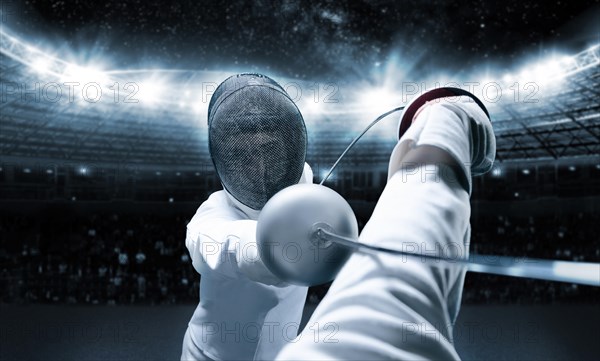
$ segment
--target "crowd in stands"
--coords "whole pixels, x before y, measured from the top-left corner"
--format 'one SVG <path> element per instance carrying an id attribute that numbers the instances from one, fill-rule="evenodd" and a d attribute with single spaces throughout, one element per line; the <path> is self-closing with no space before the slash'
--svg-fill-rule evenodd
<path id="1" fill-rule="evenodd" d="M 471 253 L 534 259 L 548 259 L 581 262 L 600 263 L 600 242 L 597 231 L 600 218 L 598 213 L 579 213 L 561 215 L 557 214 L 543 217 L 498 215 L 493 217 L 478 217 L 472 221 Z M 495 303 L 527 303 L 572 302 L 579 301 L 596 302 L 600 301 L 600 290 L 596 287 L 519 278 L 469 273 L 466 278 L 463 298 L 463 302 L 480 304 Z"/>
<path id="2" fill-rule="evenodd" d="M 25 303 L 60 303 L 121 304 L 136 303 L 167 304 L 197 302 L 200 276 L 194 271 L 184 242 L 186 221 L 182 216 L 166 217 L 142 215 L 96 214 L 88 217 L 69 217 L 61 221 L 56 215 L 50 219 L 33 219 L 21 216 L 2 217 L 0 228 L 2 246 L 0 250 L 0 280 L 3 291 L 1 301 Z"/>
<path id="3" fill-rule="evenodd" d="M 190 304 L 198 303 L 200 276 L 193 268 L 184 242 L 186 225 L 191 215 L 185 214 L 166 215 L 99 213 L 84 216 L 53 211 L 39 214 L 35 217 L 3 214 L 0 223 L 0 302 L 7 303 L 98 304 Z M 475 215 L 472 220 L 471 253 L 552 259 L 585 262 L 600 262 L 600 245 L 597 232 L 600 215 L 592 213 L 533 217 L 508 215 L 484 216 Z M 599 288 L 562 283 L 468 273 L 464 289 L 463 302 L 469 304 L 596 302 L 600 299 Z M 329 284 L 310 288 L 308 302 L 317 303 L 326 295 Z"/>

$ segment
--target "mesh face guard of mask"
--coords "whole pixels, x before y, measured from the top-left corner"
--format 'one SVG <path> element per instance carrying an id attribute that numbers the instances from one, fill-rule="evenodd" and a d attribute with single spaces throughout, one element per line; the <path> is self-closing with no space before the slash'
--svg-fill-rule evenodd
<path id="1" fill-rule="evenodd" d="M 215 91 L 209 103 L 208 116 L 209 151 L 217 173 L 224 188 L 242 204 L 259 211 L 273 195 L 285 187 L 298 183 L 302 175 L 306 155 L 307 135 L 303 117 L 294 103 L 282 87 L 270 78 L 259 74 L 239 74 L 226 79 Z"/>

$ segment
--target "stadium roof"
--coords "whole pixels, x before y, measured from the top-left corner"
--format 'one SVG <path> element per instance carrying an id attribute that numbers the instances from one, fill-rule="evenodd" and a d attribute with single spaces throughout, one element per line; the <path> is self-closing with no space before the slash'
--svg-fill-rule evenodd
<path id="1" fill-rule="evenodd" d="M 103 71 L 88 65 L 73 64 L 31 46 L 4 30 L 0 39 L 1 100 L 0 105 L 0 148 L 3 159 L 79 161 L 113 164 L 141 164 L 190 168 L 209 163 L 206 128 L 206 110 L 211 91 L 231 72 L 215 72 L 184 70 L 144 69 L 117 71 Z M 475 94 L 482 96 L 488 105 L 498 137 L 498 160 L 507 160 L 597 156 L 600 152 L 600 47 L 596 45 L 577 54 L 527 67 L 517 75 L 495 74 L 478 83 Z M 298 95 L 297 102 L 306 119 L 309 132 L 309 159 L 318 163 L 331 164 L 354 136 L 378 114 L 405 102 L 407 88 L 382 90 L 378 93 L 355 84 L 315 84 L 284 79 L 283 84 L 292 96 Z M 361 164 L 386 163 L 394 143 L 396 120 L 385 120 L 374 128 L 351 154 L 348 162 Z M 460 79 L 459 86 L 473 84 Z"/>

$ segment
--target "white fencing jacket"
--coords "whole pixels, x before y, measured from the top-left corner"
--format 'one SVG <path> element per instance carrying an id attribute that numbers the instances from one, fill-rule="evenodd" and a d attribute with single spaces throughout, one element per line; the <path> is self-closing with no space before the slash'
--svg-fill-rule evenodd
<path id="1" fill-rule="evenodd" d="M 268 271 L 259 258 L 256 243 L 256 225 L 259 212 L 244 206 L 225 191 L 219 191 L 212 194 L 199 208 L 187 227 L 186 245 L 190 254 L 195 270 L 201 274 L 200 301 L 187 327 L 194 345 L 184 345 L 184 347 L 197 347 L 206 355 L 217 360 L 273 359 L 286 343 L 293 341 L 297 334 L 308 288 L 283 283 Z M 312 183 L 312 171 L 306 163 L 301 183 Z"/>

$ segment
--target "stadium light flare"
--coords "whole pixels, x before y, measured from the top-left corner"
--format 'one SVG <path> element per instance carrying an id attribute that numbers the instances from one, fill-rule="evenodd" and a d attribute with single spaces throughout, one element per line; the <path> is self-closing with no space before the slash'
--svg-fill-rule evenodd
<path id="1" fill-rule="evenodd" d="M 162 81 L 155 79 L 151 79 L 139 83 L 139 98 L 141 103 L 148 105 L 154 105 L 159 102 L 161 98 L 165 93 L 165 89 L 168 85 Z"/>
<path id="2" fill-rule="evenodd" d="M 527 69 L 524 69 L 519 73 L 518 78 L 520 80 L 529 81 L 533 80 L 533 75 L 531 71 Z"/>
<path id="3" fill-rule="evenodd" d="M 563 65 L 569 65 L 573 63 L 574 63 L 574 57 L 570 56 L 563 56 L 562 58 L 561 56 L 560 63 Z"/>
<path id="4" fill-rule="evenodd" d="M 193 113 L 202 113 L 206 111 L 208 101 L 191 101 L 193 92 L 189 88 L 189 83 L 179 85 L 176 79 L 164 78 L 160 74 L 178 74 L 178 72 L 193 71 L 181 69 L 134 69 L 101 71 L 98 66 L 66 62 L 63 58 L 76 58 L 63 55 L 56 57 L 46 50 L 33 46 L 13 35 L 5 26 L 0 31 L 0 53 L 20 63 L 37 74 L 55 77 L 64 81 L 86 83 L 94 82 L 100 84 L 108 95 L 113 88 L 103 86 L 119 83 L 121 87 L 130 82 L 135 74 L 152 74 L 150 79 L 144 82 L 135 82 L 139 89 L 133 97 L 148 107 L 163 106 L 179 106 L 182 110 Z M 491 78 L 495 81 L 507 84 L 514 82 L 534 82 L 559 84 L 560 80 L 591 67 L 600 64 L 600 43 L 574 55 L 557 56 L 527 65 L 520 71 L 511 68 L 506 74 L 485 74 L 485 78 Z M 354 92 L 354 102 L 348 102 L 341 106 L 324 106 L 324 104 L 306 101 L 302 106 L 309 112 L 324 114 L 374 113 L 398 106 L 407 101 L 403 97 L 407 92 L 393 87 L 398 85 L 388 79 L 398 79 L 397 72 L 405 67 L 396 60 L 388 62 L 387 68 L 391 73 L 380 79 L 380 87 Z M 434 80 L 438 83 L 444 83 L 444 74 L 435 74 Z M 357 84 L 353 89 L 369 89 L 369 85 Z M 214 73 L 211 79 L 216 79 L 227 74 L 222 72 Z M 130 95 L 134 93 L 130 87 L 123 91 Z M 96 64 L 103 59 L 94 59 Z M 157 82 L 156 76 L 161 76 Z M 124 74 L 130 77 L 123 78 Z"/>
<path id="5" fill-rule="evenodd" d="M 323 108 L 323 102 L 319 100 L 315 101 L 316 100 L 311 97 L 307 97 L 307 100 L 303 101 L 300 102 L 299 107 L 301 109 L 302 113 L 307 113 L 318 114 L 322 112 Z"/>
<path id="6" fill-rule="evenodd" d="M 396 94 L 392 89 L 380 88 L 375 88 L 364 92 L 360 92 L 357 94 L 358 100 L 365 109 L 374 110 L 379 111 L 398 106 L 401 102 L 402 97 L 394 95 Z"/>
<path id="7" fill-rule="evenodd" d="M 540 61 L 526 66 L 515 76 L 508 73 L 501 78 L 504 83 L 509 83 L 514 81 L 527 82 L 537 82 L 541 84 L 547 84 L 554 83 L 591 67 L 600 64 L 600 44 L 597 44 L 579 53 L 572 56 L 553 56 L 552 58 Z"/>
<path id="8" fill-rule="evenodd" d="M 560 62 L 554 59 L 552 59 L 544 64 L 544 70 L 550 74 L 553 75 L 559 74 L 561 71 L 561 67 Z"/>
<path id="9" fill-rule="evenodd" d="M 537 80 L 538 79 L 543 79 L 546 75 L 546 70 L 544 66 L 540 64 L 538 64 L 533 71 L 534 78 Z"/>
<path id="10" fill-rule="evenodd" d="M 66 82 L 75 82 L 81 84 L 97 83 L 101 85 L 109 82 L 108 78 L 98 67 L 90 66 L 84 67 L 72 64 L 68 64 L 61 77 L 61 81 Z"/>
<path id="11" fill-rule="evenodd" d="M 42 74 L 48 73 L 50 70 L 51 64 L 51 60 L 44 56 L 40 56 L 42 57 L 38 57 L 32 64 L 32 67 L 35 72 Z"/>

